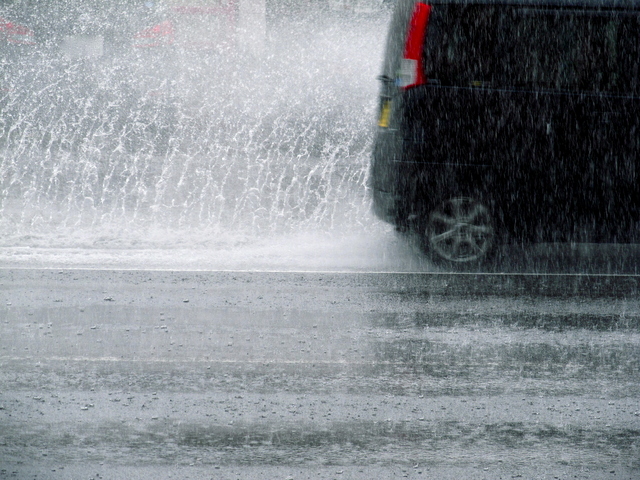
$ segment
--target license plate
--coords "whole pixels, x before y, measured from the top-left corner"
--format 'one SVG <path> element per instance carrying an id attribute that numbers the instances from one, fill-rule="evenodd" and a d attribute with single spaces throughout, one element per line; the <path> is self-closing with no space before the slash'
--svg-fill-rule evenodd
<path id="1" fill-rule="evenodd" d="M 104 41 L 102 36 L 78 35 L 73 36 L 64 36 L 61 46 L 61 51 L 63 55 L 71 59 L 98 57 L 103 56 L 104 46 Z"/>

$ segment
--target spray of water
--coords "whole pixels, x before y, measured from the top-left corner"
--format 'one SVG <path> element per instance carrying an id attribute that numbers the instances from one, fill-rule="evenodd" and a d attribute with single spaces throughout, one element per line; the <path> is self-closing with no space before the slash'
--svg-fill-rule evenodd
<path id="1" fill-rule="evenodd" d="M 257 58 L 240 54 L 205 58 L 183 53 L 169 79 L 148 88 L 159 78 L 141 56 L 136 79 L 129 78 L 116 64 L 69 62 L 64 70 L 51 68 L 46 59 L 29 63 L 29 88 L 4 83 L 0 98 L 0 246 L 45 246 L 168 247 L 243 241 L 294 232 L 342 232 L 355 229 L 366 230 L 372 222 L 366 186 L 377 86 L 374 78 L 378 70 L 387 15 L 369 15 L 284 20 L 271 24 L 264 54 Z"/>

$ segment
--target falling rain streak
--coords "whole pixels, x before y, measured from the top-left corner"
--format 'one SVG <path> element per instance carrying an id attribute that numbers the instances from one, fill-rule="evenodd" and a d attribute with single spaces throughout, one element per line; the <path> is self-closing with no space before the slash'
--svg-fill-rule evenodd
<path id="1" fill-rule="evenodd" d="M 258 59 L 242 52 L 210 56 L 182 54 L 170 72 L 163 72 L 141 54 L 134 68 L 121 69 L 115 62 L 67 61 L 61 70 L 50 60 L 24 58 L 24 76 L 3 75 L 0 96 L 0 222 L 3 246 L 131 246 L 189 244 L 189 238 L 215 244 L 215 237 L 236 240 L 293 232 L 336 231 L 367 228 L 371 218 L 366 185 L 377 86 L 375 79 L 381 54 L 381 36 L 387 20 L 385 13 L 375 16 L 330 17 L 322 21 L 300 20 L 280 25 L 271 18 L 265 52 Z"/>

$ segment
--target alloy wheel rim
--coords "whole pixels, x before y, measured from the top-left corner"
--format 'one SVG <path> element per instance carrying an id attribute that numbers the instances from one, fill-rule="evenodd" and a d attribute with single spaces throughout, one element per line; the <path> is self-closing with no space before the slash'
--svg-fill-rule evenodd
<path id="1" fill-rule="evenodd" d="M 445 260 L 458 263 L 466 263 L 478 261 L 488 254 L 493 244 L 494 230 L 490 213 L 487 207 L 477 201 L 467 197 L 460 197 L 450 199 L 444 202 L 430 214 L 426 233 L 431 250 Z"/>

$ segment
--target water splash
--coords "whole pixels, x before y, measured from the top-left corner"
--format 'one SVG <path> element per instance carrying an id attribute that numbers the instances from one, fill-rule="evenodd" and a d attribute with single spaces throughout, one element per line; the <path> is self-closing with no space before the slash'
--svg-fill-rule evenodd
<path id="1" fill-rule="evenodd" d="M 185 55 L 170 80 L 145 90 L 130 85 L 146 85 L 150 73 L 129 79 L 114 65 L 69 64 L 64 71 L 55 70 L 44 60 L 33 73 L 29 88 L 14 87 L 6 78 L 0 97 L 0 243 L 4 246 L 129 246 L 189 244 L 189 238 L 251 238 L 300 232 L 364 229 L 372 222 L 366 184 L 377 87 L 375 82 L 386 16 L 353 18 L 349 21 L 302 22 L 271 30 L 268 53 L 261 59 L 207 62 Z"/>

